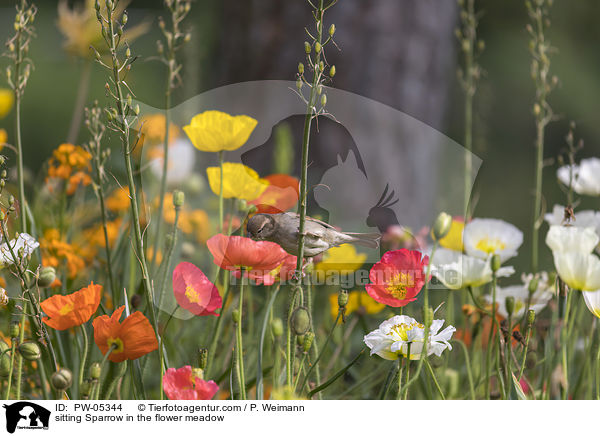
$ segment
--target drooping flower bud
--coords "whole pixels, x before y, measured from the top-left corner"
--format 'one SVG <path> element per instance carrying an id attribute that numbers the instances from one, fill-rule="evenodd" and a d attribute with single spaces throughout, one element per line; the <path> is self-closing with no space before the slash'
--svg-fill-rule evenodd
<path id="1" fill-rule="evenodd" d="M 537 290 L 539 282 L 539 280 L 537 277 L 533 277 L 530 281 L 528 285 L 528 290 L 530 294 L 532 294 Z"/>
<path id="2" fill-rule="evenodd" d="M 283 323 L 281 319 L 279 318 L 274 318 L 271 323 L 270 327 L 272 332 L 275 337 L 279 337 L 283 335 L 284 328 L 283 327 Z"/>
<path id="3" fill-rule="evenodd" d="M 345 307 L 347 304 L 349 299 L 347 290 L 343 290 L 343 289 L 339 291 L 338 296 L 338 306 L 341 307 Z"/>
<path id="4" fill-rule="evenodd" d="M 295 335 L 303 335 L 309 330 L 310 326 L 310 316 L 308 310 L 304 307 L 300 307 L 296 308 L 292 314 L 290 321 L 292 329 Z"/>
<path id="5" fill-rule="evenodd" d="M 41 351 L 39 346 L 37 343 L 28 341 L 29 342 L 24 342 L 19 345 L 18 350 L 21 356 L 26 360 L 31 361 L 35 361 L 41 358 Z"/>
<path id="6" fill-rule="evenodd" d="M 55 281 L 56 277 L 56 272 L 54 268 L 50 266 L 41 268 L 39 273 L 38 280 L 38 286 L 44 288 L 49 286 Z"/>
<path id="7" fill-rule="evenodd" d="M 51 376 L 51 383 L 53 388 L 60 391 L 64 391 L 70 387 L 72 383 L 72 374 L 70 370 L 66 368 L 62 368 L 57 371 Z"/>
<path id="8" fill-rule="evenodd" d="M 173 192 L 173 198 L 172 196 L 173 206 L 177 209 L 183 207 L 185 200 L 185 195 L 183 191 L 177 190 Z"/>
<path id="9" fill-rule="evenodd" d="M 301 61 L 298 65 L 298 72 L 301 76 L 304 72 L 304 65 Z"/>

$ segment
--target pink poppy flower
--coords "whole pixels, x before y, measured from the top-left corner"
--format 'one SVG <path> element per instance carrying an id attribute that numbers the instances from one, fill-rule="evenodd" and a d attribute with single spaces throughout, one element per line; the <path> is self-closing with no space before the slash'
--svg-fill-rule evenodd
<path id="1" fill-rule="evenodd" d="M 209 239 L 206 244 L 214 259 L 214 263 L 224 269 L 231 270 L 238 270 L 242 267 L 264 271 L 269 271 L 274 269 L 281 264 L 288 255 L 278 244 L 267 241 L 255 241 L 249 238 L 238 236 L 228 236 L 221 234 L 217 234 Z"/>
<path id="2" fill-rule="evenodd" d="M 190 364 L 180 368 L 168 368 L 165 373 L 163 379 L 163 389 L 165 393 L 170 400 L 210 400 L 216 393 L 219 389 L 216 383 L 212 380 L 208 381 L 201 379 L 195 375 Z"/>
<path id="3" fill-rule="evenodd" d="M 196 315 L 202 316 L 211 315 L 220 316 L 214 311 L 222 307 L 222 300 L 217 288 L 205 275 L 201 270 L 194 265 L 188 262 L 180 262 L 173 271 L 173 290 L 176 301 L 183 308 Z"/>
<path id="4" fill-rule="evenodd" d="M 389 251 L 383 255 L 380 261 L 375 264 L 370 271 L 369 278 L 371 283 L 366 286 L 367 293 L 376 301 L 392 307 L 399 307 L 404 306 L 410 302 L 415 301 L 417 295 L 421 290 L 425 283 L 425 274 L 424 269 L 428 264 L 429 260 L 428 256 L 423 256 L 422 253 L 416 250 L 401 249 L 399 250 Z"/>

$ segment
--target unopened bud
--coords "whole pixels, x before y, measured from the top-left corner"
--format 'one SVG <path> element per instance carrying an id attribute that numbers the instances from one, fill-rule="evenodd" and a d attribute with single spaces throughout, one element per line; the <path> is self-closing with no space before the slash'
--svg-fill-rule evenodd
<path id="1" fill-rule="evenodd" d="M 100 379 L 101 373 L 101 367 L 99 363 L 95 362 L 90 366 L 90 376 L 92 380 L 96 380 Z"/>
<path id="2" fill-rule="evenodd" d="M 498 254 L 494 254 L 492 257 L 491 262 L 491 268 L 493 272 L 497 272 L 500 268 L 501 264 L 501 259 L 499 255 Z"/>
<path id="3" fill-rule="evenodd" d="M 9 330 L 9 337 L 11 338 L 15 338 L 19 337 L 20 329 L 20 327 L 19 322 L 15 321 L 14 321 L 10 323 Z"/>
<path id="4" fill-rule="evenodd" d="M 89 397 L 89 396 L 91 392 L 92 385 L 88 379 L 84 380 L 83 380 L 80 386 L 79 390 L 82 397 Z"/>
<path id="5" fill-rule="evenodd" d="M 336 30 L 336 28 L 335 24 L 331 24 L 329 28 L 329 34 L 331 38 L 334 34 Z"/>
<path id="6" fill-rule="evenodd" d="M 304 65 L 301 61 L 298 65 L 298 73 L 302 75 L 304 72 Z"/>
<path id="7" fill-rule="evenodd" d="M 539 280 L 537 277 L 533 277 L 530 281 L 528 285 L 528 290 L 530 294 L 533 294 L 537 289 L 539 284 Z"/>
<path id="8" fill-rule="evenodd" d="M 35 361 L 41 358 L 41 351 L 39 346 L 37 343 L 28 341 L 29 342 L 24 342 L 19 345 L 18 350 L 21 356 L 26 360 L 31 361 Z"/>
<path id="9" fill-rule="evenodd" d="M 126 50 L 125 54 L 127 58 L 130 58 L 131 56 L 131 51 L 129 47 Z"/>
<path id="10" fill-rule="evenodd" d="M 330 77 L 334 77 L 336 73 L 336 69 L 335 65 L 332 65 L 330 68 L 329 73 Z"/>
<path id="11" fill-rule="evenodd" d="M 296 82 L 296 87 L 298 90 L 299 92 L 302 89 L 303 85 L 303 83 L 301 79 L 299 77 Z"/>
<path id="12" fill-rule="evenodd" d="M 305 353 L 309 351 L 312 345 L 314 338 L 314 333 L 310 332 L 308 332 L 304 335 L 303 350 Z"/>
<path id="13" fill-rule="evenodd" d="M 507 296 L 505 300 L 505 304 L 506 310 L 509 316 L 513 316 L 512 315 L 514 312 L 515 304 L 515 300 L 513 296 Z"/>
<path id="14" fill-rule="evenodd" d="M 72 375 L 71 371 L 66 368 L 62 368 L 57 371 L 51 376 L 51 384 L 54 389 L 63 391 L 67 389 L 71 386 L 72 382 Z"/>
<path id="15" fill-rule="evenodd" d="M 122 25 L 126 25 L 128 21 L 128 17 L 127 13 L 124 13 L 122 19 Z"/>
<path id="16" fill-rule="evenodd" d="M 315 51 L 318 55 L 321 51 L 322 47 L 321 43 L 318 42 L 318 40 L 315 44 Z"/>
<path id="17" fill-rule="evenodd" d="M 278 337 L 282 336 L 284 329 L 282 320 L 279 318 L 274 318 L 271 322 L 270 326 L 272 334 L 276 337 Z"/>
<path id="18" fill-rule="evenodd" d="M 306 54 L 310 54 L 311 52 L 311 45 L 307 42 L 305 41 L 304 45 L 305 51 Z"/>
<path id="19" fill-rule="evenodd" d="M 535 320 L 535 311 L 531 309 L 528 311 L 527 318 L 527 322 L 530 326 L 534 324 Z"/>
<path id="20" fill-rule="evenodd" d="M 326 94 L 323 94 L 321 97 L 321 106 L 326 106 L 327 102 L 327 98 Z"/>
<path id="21" fill-rule="evenodd" d="M 438 216 L 434 222 L 432 229 L 432 234 L 435 240 L 438 241 L 443 238 L 449 233 L 451 227 L 452 221 L 452 217 L 448 214 L 442 211 Z"/>
<path id="22" fill-rule="evenodd" d="M 185 195 L 183 191 L 177 190 L 173 192 L 173 205 L 176 209 L 179 208 L 183 207 L 185 200 Z"/>
<path id="23" fill-rule="evenodd" d="M 309 330 L 310 326 L 310 316 L 308 310 L 304 307 L 300 307 L 296 308 L 292 314 L 290 321 L 292 329 L 295 335 L 303 335 Z"/>
<path id="24" fill-rule="evenodd" d="M 234 309 L 232 313 L 232 319 L 235 324 L 238 324 L 240 320 L 240 313 L 238 309 Z"/>
<path id="25" fill-rule="evenodd" d="M 347 305 L 349 297 L 347 291 L 342 289 L 338 294 L 338 306 L 340 307 L 344 307 Z"/>
<path id="26" fill-rule="evenodd" d="M 38 286 L 44 288 L 49 286 L 55 281 L 56 277 L 56 272 L 54 268 L 50 266 L 41 268 L 38 278 Z"/>

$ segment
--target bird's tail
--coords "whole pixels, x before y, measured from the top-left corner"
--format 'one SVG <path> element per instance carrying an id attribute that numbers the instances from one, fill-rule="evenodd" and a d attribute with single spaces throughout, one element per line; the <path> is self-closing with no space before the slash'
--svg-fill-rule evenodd
<path id="1" fill-rule="evenodd" d="M 378 248 L 381 237 L 380 233 L 344 233 L 352 239 L 347 242 L 355 243 L 355 244 L 370 248 Z"/>

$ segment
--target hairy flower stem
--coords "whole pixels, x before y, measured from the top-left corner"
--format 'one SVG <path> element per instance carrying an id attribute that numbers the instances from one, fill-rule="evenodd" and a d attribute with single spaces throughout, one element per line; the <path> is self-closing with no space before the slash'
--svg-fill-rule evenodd
<path id="1" fill-rule="evenodd" d="M 16 338 L 11 338 L 11 357 L 8 377 L 7 382 L 7 387 L 5 396 L 5 400 L 9 400 L 12 386 L 12 381 L 15 363 L 15 359 L 17 342 Z"/>
<path id="2" fill-rule="evenodd" d="M 399 400 L 401 399 L 402 391 L 402 387 L 403 367 L 404 359 L 400 358 L 396 361 L 398 362 L 397 376 L 398 374 L 397 380 L 398 390 L 396 399 Z"/>
<path id="3" fill-rule="evenodd" d="M 15 399 L 21 399 L 22 377 L 23 371 L 23 357 L 19 351 L 17 361 L 16 380 L 15 384 L 16 392 Z M 24 340 L 26 317 L 27 308 L 28 304 L 27 301 L 24 301 L 23 309 L 23 313 L 21 315 L 19 337 L 19 344 L 22 344 Z"/>
<path id="4" fill-rule="evenodd" d="M 243 351 L 242 322 L 243 303 L 244 281 L 244 267 L 241 267 L 240 291 L 238 307 L 239 314 L 239 318 L 236 323 L 236 350 L 237 356 L 236 363 L 239 375 L 239 379 L 240 399 L 245 400 L 247 399 L 246 395 L 245 378 L 244 368 Z"/>
<path id="5" fill-rule="evenodd" d="M 130 130 L 127 119 L 128 113 L 125 107 L 125 102 L 122 89 L 122 80 L 120 76 L 120 72 L 119 61 L 117 57 L 117 42 L 115 37 L 113 12 L 117 2 L 115 2 L 112 10 L 108 9 L 107 23 L 108 33 L 107 40 L 111 56 L 113 81 L 116 94 L 116 99 L 118 122 L 120 126 L 121 139 L 122 143 L 122 151 L 126 169 L 127 179 L 130 195 L 130 200 L 132 220 L 132 226 L 137 252 L 137 256 L 142 275 L 145 293 L 147 310 L 149 311 L 149 318 L 157 337 L 160 338 L 154 305 L 153 296 L 153 290 L 150 278 L 144 248 L 144 244 L 139 219 L 139 212 L 137 196 L 137 190 L 134 179 L 131 158 Z"/>
<path id="6" fill-rule="evenodd" d="M 221 309 L 220 315 L 221 316 L 217 317 L 210 344 L 208 348 L 208 352 L 207 365 L 205 369 L 205 374 L 210 378 L 212 366 L 214 362 L 215 358 L 215 353 L 222 327 L 222 321 L 224 317 L 224 309 Z M 226 270 L 223 275 L 223 281 L 224 293 L 222 307 L 223 308 L 227 307 L 227 303 L 229 299 L 231 288 L 229 280 L 229 274 Z"/>
<path id="7" fill-rule="evenodd" d="M 117 344 L 112 344 L 108 350 L 104 355 L 102 360 L 100 364 L 100 375 L 94 394 L 94 398 L 92 399 L 98 400 L 100 395 L 101 387 L 101 377 L 102 371 L 110 354 L 117 348 Z"/>
<path id="8" fill-rule="evenodd" d="M 305 375 L 301 386 L 305 386 L 312 371 L 317 365 L 321 358 L 323 353 L 327 346 L 341 318 L 342 312 L 339 310 L 336 318 L 330 330 L 322 347 L 321 353 L 319 353 L 311 366 L 310 366 Z"/>
<path id="9" fill-rule="evenodd" d="M 83 342 L 83 350 L 81 358 L 79 373 L 78 382 L 78 387 L 80 390 L 83 383 L 86 365 L 89 347 L 89 342 L 87 332 L 83 323 L 80 328 L 82 334 Z"/>
<path id="10" fill-rule="evenodd" d="M 267 305 L 262 325 L 259 341 L 257 365 L 256 392 L 256 400 L 263 400 L 264 393 L 263 378 L 263 357 L 264 341 L 269 319 L 272 317 L 272 308 L 276 297 L 280 288 L 280 283 L 278 283 L 270 296 Z"/>

